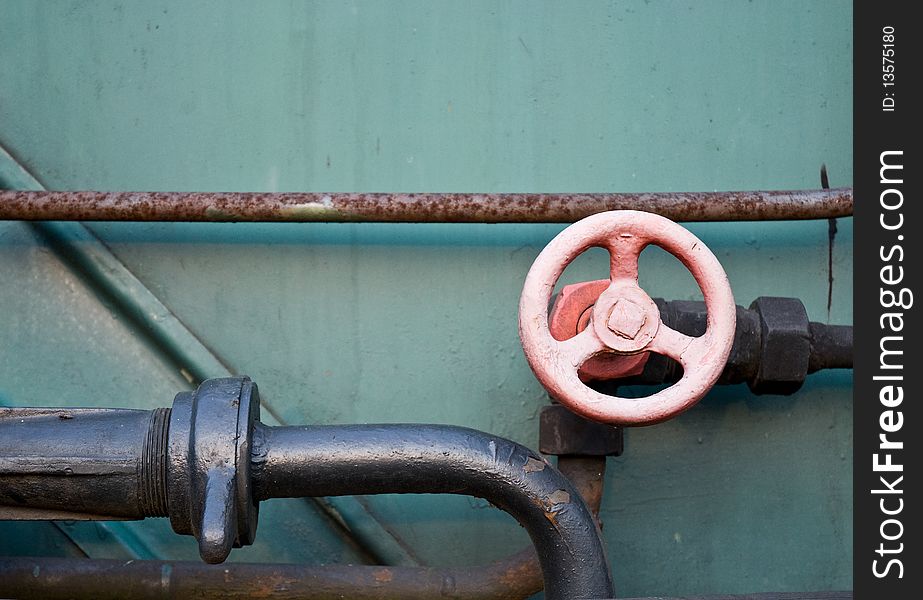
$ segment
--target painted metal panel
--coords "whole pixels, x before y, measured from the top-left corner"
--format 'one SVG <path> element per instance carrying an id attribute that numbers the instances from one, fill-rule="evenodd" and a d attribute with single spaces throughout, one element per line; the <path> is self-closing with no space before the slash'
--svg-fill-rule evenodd
<path id="1" fill-rule="evenodd" d="M 820 163 L 826 161 L 834 187 L 851 183 L 851 2 L 539 3 L 326 2 L 277 4 L 148 2 L 48 3 L 6 2 L 0 22 L 0 143 L 47 187 L 55 189 L 437 191 L 608 191 L 818 188 Z M 537 252 L 562 228 L 554 225 L 93 224 L 89 228 L 134 277 L 229 369 L 254 376 L 281 422 L 437 422 L 467 425 L 537 446 L 538 410 L 547 400 L 522 358 L 516 331 L 516 308 L 522 281 Z M 602 516 L 619 592 L 627 596 L 843 588 L 851 586 L 851 376 L 843 373 L 815 376 L 794 398 L 754 397 L 743 387 L 717 389 L 694 410 L 667 424 L 628 432 L 625 456 L 611 461 Z M 165 405 L 188 384 L 174 360 L 85 275 L 67 266 L 24 224 L 0 224 L 0 400 L 17 404 Z M 851 321 L 852 224 L 843 219 L 834 245 L 832 302 L 828 313 L 828 223 L 696 224 L 689 228 L 712 248 L 724 265 L 739 303 L 766 294 L 801 297 L 813 320 Z M 385 496 L 362 501 L 406 546 L 426 563 L 481 562 L 518 548 L 527 538 L 506 516 L 481 502 L 462 498 Z M 256 548 L 237 553 L 236 558 L 326 562 L 369 560 L 315 506 L 266 504 Z M 642 255 L 641 282 L 653 296 L 696 298 L 694 282 L 674 260 L 652 249 Z M 190 557 L 195 545 L 170 534 L 165 523 L 128 524 L 153 556 Z M 600 278 L 607 271 L 604 257 L 595 253 L 567 269 L 566 282 Z M 91 547 L 94 557 L 122 551 L 108 542 Z M 369 514 L 353 503 L 357 523 Z"/>

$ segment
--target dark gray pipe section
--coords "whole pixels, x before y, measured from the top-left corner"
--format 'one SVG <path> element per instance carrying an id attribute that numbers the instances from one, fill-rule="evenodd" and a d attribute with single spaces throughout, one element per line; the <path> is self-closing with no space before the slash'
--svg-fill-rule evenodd
<path id="1" fill-rule="evenodd" d="M 811 335 L 811 354 L 809 370 L 812 373 L 823 369 L 840 368 L 853 369 L 853 327 L 842 325 L 827 325 L 813 322 L 809 324 Z"/>
<path id="2" fill-rule="evenodd" d="M 75 408 L 2 408 L 0 412 L 0 519 L 37 519 L 104 520 L 141 519 L 147 516 L 167 515 L 166 491 L 164 486 L 165 450 L 169 409 L 143 410 Z"/>
<path id="3" fill-rule="evenodd" d="M 435 598 L 458 600 L 521 600 L 543 590 L 542 571 L 531 543 L 528 548 L 504 558 L 478 566 L 422 567 L 353 565 L 235 564 L 230 567 L 210 565 L 197 561 L 141 561 L 39 558 L 0 558 L 0 597 L 45 600 L 83 598 L 98 600 L 237 599 L 261 598 L 271 591 L 271 597 L 280 600 L 431 600 Z M 560 472 L 572 482 L 594 514 L 601 503 L 606 458 L 602 456 L 560 456 L 557 465 Z"/>
<path id="4" fill-rule="evenodd" d="M 448 493 L 482 497 L 513 516 L 527 530 L 537 551 L 543 574 L 546 599 L 608 598 L 613 596 L 612 582 L 597 525 L 586 504 L 568 480 L 535 453 L 511 441 L 466 428 L 434 425 L 368 425 L 269 427 L 257 424 L 252 441 L 252 483 L 255 498 L 351 495 L 391 493 Z"/>
<path id="5" fill-rule="evenodd" d="M 0 519 L 139 519 L 149 516 L 169 516 L 176 533 L 195 535 L 204 561 L 223 562 L 232 548 L 253 542 L 258 502 L 269 498 L 394 493 L 450 493 L 483 497 L 515 517 L 531 534 L 548 600 L 612 597 L 611 578 L 596 521 L 577 488 L 537 454 L 514 442 L 469 429 L 434 425 L 267 427 L 258 422 L 259 393 L 248 377 L 206 380 L 195 392 L 178 393 L 172 408 L 152 410 L 0 408 Z M 536 573 L 528 554 L 487 568 L 493 582 Z M 407 590 L 431 589 L 430 580 L 440 572 L 399 572 Z M 533 589 L 535 578 L 529 578 L 526 588 Z M 489 581 L 484 591 L 498 590 Z M 360 580 L 369 573 L 356 572 Z"/>
<path id="6" fill-rule="evenodd" d="M 853 369 L 853 326 L 810 322 L 804 304 L 798 298 L 760 297 L 751 304 L 749 310 L 737 305 L 736 329 L 732 349 L 718 384 L 746 383 L 755 394 L 792 394 L 800 388 L 809 374 L 826 369 Z M 699 336 L 706 332 L 707 316 L 704 302 L 655 299 L 665 324 L 686 335 Z M 599 391 L 616 395 L 617 387 L 623 385 L 647 385 L 678 381 L 682 374 L 682 366 L 665 356 L 650 355 L 641 374 L 616 380 L 591 383 Z"/>

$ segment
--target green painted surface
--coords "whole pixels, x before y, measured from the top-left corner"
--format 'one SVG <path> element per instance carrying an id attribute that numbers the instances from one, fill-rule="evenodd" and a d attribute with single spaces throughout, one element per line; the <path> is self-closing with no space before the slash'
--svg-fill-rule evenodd
<path id="1" fill-rule="evenodd" d="M 834 186 L 851 184 L 851 2 L 732 2 L 508 3 L 210 3 L 4 3 L 0 20 L 0 142 L 49 189 L 444 191 L 593 191 L 817 188 L 819 165 L 826 161 Z M 233 370 L 254 376 L 274 413 L 285 422 L 446 422 L 480 428 L 536 446 L 538 409 L 547 401 L 523 360 L 516 333 L 516 308 L 521 281 L 535 256 L 561 225 L 296 225 L 92 224 L 91 229 L 164 304 Z M 610 461 L 602 518 L 620 595 L 634 595 L 851 588 L 851 377 L 843 373 L 816 377 L 794 398 L 754 397 L 743 387 L 717 389 L 694 410 L 664 425 L 629 432 L 625 456 Z M 163 353 L 20 224 L 0 224 L 0 401 L 10 404 L 166 405 L 187 382 Z M 827 222 L 692 225 L 725 265 L 739 304 L 764 294 L 801 297 L 813 320 L 851 321 L 852 226 L 841 219 L 834 254 L 833 303 L 827 316 Z M 478 563 L 505 554 L 528 541 L 512 520 L 474 498 L 387 496 L 367 499 L 369 506 L 427 564 Z M 258 547 L 234 553 L 238 559 L 340 562 L 364 560 L 305 502 L 265 504 Z M 677 262 L 653 250 L 642 259 L 642 283 L 653 295 L 687 299 L 699 293 Z M 195 548 L 161 521 L 128 526 L 156 556 L 188 557 Z M 570 281 L 603 276 L 606 263 L 595 253 L 566 271 Z"/>

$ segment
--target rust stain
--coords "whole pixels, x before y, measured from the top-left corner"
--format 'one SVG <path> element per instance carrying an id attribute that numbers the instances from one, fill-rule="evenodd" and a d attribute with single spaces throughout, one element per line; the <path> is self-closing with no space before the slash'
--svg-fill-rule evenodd
<path id="1" fill-rule="evenodd" d="M 539 586 L 537 590 L 541 588 L 541 574 L 540 567 L 537 560 L 533 558 L 530 560 L 521 562 L 510 565 L 498 578 L 503 587 L 516 587 L 521 586 L 523 581 L 530 581 L 535 580 Z"/>
<path id="2" fill-rule="evenodd" d="M 535 582 L 530 586 L 525 587 L 534 588 L 534 592 L 524 594 L 526 596 L 530 596 L 535 592 L 541 590 L 542 580 L 542 570 L 534 553 L 523 556 L 517 555 L 516 560 L 506 562 L 507 563 L 496 578 L 502 585 L 505 588 L 513 590 L 522 588 L 524 582 Z"/>
<path id="3" fill-rule="evenodd" d="M 387 583 L 393 580 L 394 574 L 392 570 L 383 568 L 373 571 L 373 576 L 376 582 L 376 583 L 383 584 Z"/>
<path id="4" fill-rule="evenodd" d="M 559 489 L 550 494 L 547 498 L 544 507 L 544 514 L 547 520 L 556 528 L 558 527 L 557 518 L 557 512 L 561 509 L 560 505 L 569 503 L 571 499 L 570 494 L 566 491 L 562 489 Z"/>
<path id="5" fill-rule="evenodd" d="M 248 593 L 248 597 L 253 598 L 271 598 L 277 595 L 281 592 L 289 589 L 299 581 L 295 578 L 279 573 L 273 573 L 267 576 L 258 578 L 253 582 L 253 588 Z"/>

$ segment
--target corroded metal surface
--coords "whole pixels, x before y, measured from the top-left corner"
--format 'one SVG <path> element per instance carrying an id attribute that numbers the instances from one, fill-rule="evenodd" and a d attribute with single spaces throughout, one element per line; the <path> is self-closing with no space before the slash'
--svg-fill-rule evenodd
<path id="1" fill-rule="evenodd" d="M 522 599 L 529 595 L 519 590 L 509 594 L 498 594 L 487 585 L 471 581 L 465 568 L 442 568 L 327 565 L 313 567 L 291 564 L 255 564 L 241 563 L 218 566 L 189 561 L 142 561 L 36 558 L 0 558 L 0 592 L 9 597 L 46 600 L 79 598 L 97 600 L 239 599 L 268 598 L 279 600 L 330 600 L 347 598 L 351 600 L 428 600 L 436 598 L 452 599 L 507 600 Z M 518 581 L 531 575 L 514 569 L 493 574 L 492 580 L 505 579 L 515 589 Z"/>
<path id="2" fill-rule="evenodd" d="M 0 593 L 13 595 L 17 598 L 49 600 L 83 598 L 98 600 L 158 600 L 171 598 L 198 599 L 233 599 L 272 598 L 278 600 L 327 600 L 347 598 L 354 600 L 430 600 L 434 598 L 457 599 L 455 581 L 443 575 L 456 569 L 328 566 L 307 568 L 299 565 L 239 563 L 223 567 L 191 562 L 101 560 L 73 560 L 50 558 L 0 558 L 0 571 L 6 575 L 0 583 Z M 730 595 L 639 598 L 634 600 L 853 600 L 852 592 L 789 593 Z M 481 595 L 467 597 L 498 600 L 522 597 Z M 430 592 L 428 596 L 416 594 L 422 581 Z"/>
<path id="3" fill-rule="evenodd" d="M 0 220 L 159 221 L 366 222 L 552 222 L 569 223 L 600 212 L 628 209 L 656 213 L 676 221 L 735 221 L 817 219 L 850 216 L 853 209 L 853 196 L 851 187 L 828 190 L 774 191 L 561 194 L 393 193 L 290 193 L 162 192 L 36 191 L 0 191 Z"/>
<path id="4" fill-rule="evenodd" d="M 660 216 L 636 211 L 614 211 L 588 217 L 562 231 L 537 257 L 526 278 L 520 300 L 519 323 L 521 341 L 529 364 L 538 379 L 554 398 L 584 417 L 613 425 L 646 425 L 663 421 L 693 406 L 714 384 L 722 372 L 733 342 L 736 320 L 734 300 L 726 274 L 714 254 L 689 231 Z M 676 256 L 693 275 L 704 294 L 709 324 L 703 336 L 691 337 L 663 324 L 658 306 L 638 285 L 638 255 L 649 244 L 656 244 Z M 554 286 L 568 264 L 591 246 L 605 247 L 610 253 L 610 283 L 594 304 L 591 321 L 584 331 L 565 341 L 556 340 L 550 333 L 547 308 Z M 665 355 L 681 363 L 685 372 L 677 384 L 643 399 L 631 399 L 604 395 L 586 386 L 578 376 L 579 369 L 587 360 L 605 353 L 632 355 L 645 351 Z"/>

